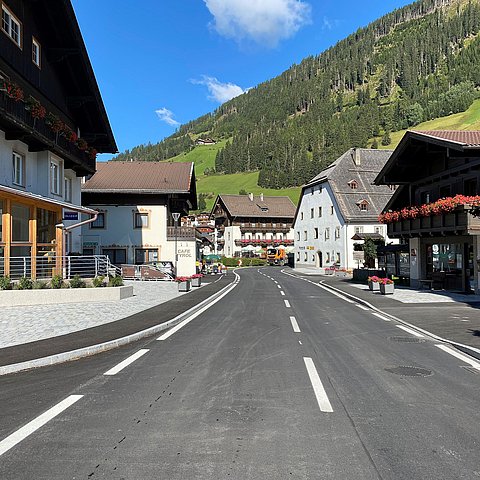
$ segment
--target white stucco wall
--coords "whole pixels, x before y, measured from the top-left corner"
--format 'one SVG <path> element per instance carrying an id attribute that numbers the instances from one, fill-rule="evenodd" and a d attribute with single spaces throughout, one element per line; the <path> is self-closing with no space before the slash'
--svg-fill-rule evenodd
<path id="1" fill-rule="evenodd" d="M 95 249 L 94 254 L 102 254 L 102 248 L 124 248 L 127 252 L 127 264 L 135 264 L 135 249 L 149 249 L 158 251 L 156 260 L 163 261 L 171 261 L 175 263 L 175 240 L 167 240 L 167 207 L 162 205 L 121 205 L 117 206 L 91 205 L 88 207 L 105 213 L 105 229 L 92 228 L 90 224 L 82 227 L 82 246 Z M 181 276 L 187 276 L 195 273 L 196 253 L 195 249 L 196 245 L 195 241 L 186 241 L 177 237 L 177 251 L 178 257 L 177 274 Z M 134 228 L 135 213 L 149 213 L 149 226 L 144 228 Z"/>

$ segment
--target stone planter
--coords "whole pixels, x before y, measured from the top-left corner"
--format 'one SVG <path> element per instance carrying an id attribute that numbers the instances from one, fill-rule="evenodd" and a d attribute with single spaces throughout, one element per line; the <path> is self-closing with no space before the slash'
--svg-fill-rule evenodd
<path id="1" fill-rule="evenodd" d="M 200 277 L 195 277 L 191 279 L 192 285 L 192 287 L 199 287 L 201 286 L 201 282 L 202 278 Z"/>
<path id="2" fill-rule="evenodd" d="M 192 286 L 191 280 L 187 280 L 187 281 L 178 282 L 178 291 L 181 292 L 187 292 L 191 290 L 191 286 Z"/>
<path id="3" fill-rule="evenodd" d="M 368 281 L 369 290 L 372 291 L 379 291 L 380 289 L 380 284 L 377 282 Z"/>
<path id="4" fill-rule="evenodd" d="M 379 284 L 380 288 L 380 293 L 384 295 L 390 294 L 394 294 L 394 285 L 393 283 L 391 284 Z"/>

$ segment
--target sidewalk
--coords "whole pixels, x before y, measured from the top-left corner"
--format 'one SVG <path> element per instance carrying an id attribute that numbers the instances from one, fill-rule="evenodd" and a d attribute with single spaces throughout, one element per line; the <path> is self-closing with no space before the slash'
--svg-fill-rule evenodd
<path id="1" fill-rule="evenodd" d="M 57 356 L 62 356 L 65 361 L 101 351 L 94 347 L 138 334 L 148 329 L 153 329 L 181 315 L 188 310 L 195 307 L 231 283 L 234 279 L 233 274 L 218 276 L 208 276 L 203 279 L 202 286 L 187 293 L 179 293 L 176 282 L 124 282 L 134 286 L 134 296 L 117 302 L 99 302 L 88 304 L 39 305 L 35 306 L 3 308 L 0 317 L 0 374 L 5 374 L 8 365 L 30 362 L 32 369 L 38 359 L 52 358 L 52 364 Z M 72 352 L 89 349 L 91 353 L 76 355 Z M 114 347 L 108 346 L 104 350 Z"/>
<path id="2" fill-rule="evenodd" d="M 308 276 L 312 280 L 338 289 L 359 299 L 363 303 L 367 303 L 411 325 L 427 331 L 446 340 L 478 349 L 479 352 L 468 352 L 480 358 L 480 295 L 468 295 L 443 291 L 417 290 L 407 287 L 395 287 L 394 295 L 383 295 L 378 292 L 371 292 L 366 284 L 353 283 L 351 279 L 327 275 L 320 275 L 318 270 L 297 268 L 291 271 L 301 276 Z"/>

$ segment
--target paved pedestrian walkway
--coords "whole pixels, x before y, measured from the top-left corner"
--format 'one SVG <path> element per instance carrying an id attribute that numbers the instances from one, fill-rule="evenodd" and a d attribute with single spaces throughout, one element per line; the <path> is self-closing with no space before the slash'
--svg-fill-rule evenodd
<path id="1" fill-rule="evenodd" d="M 134 296 L 118 301 L 87 303 L 74 303 L 68 304 L 3 307 L 0 316 L 0 348 L 3 348 L 63 335 L 120 320 L 185 294 L 178 291 L 178 285 L 174 282 L 155 282 L 125 281 L 125 285 L 133 285 Z"/>

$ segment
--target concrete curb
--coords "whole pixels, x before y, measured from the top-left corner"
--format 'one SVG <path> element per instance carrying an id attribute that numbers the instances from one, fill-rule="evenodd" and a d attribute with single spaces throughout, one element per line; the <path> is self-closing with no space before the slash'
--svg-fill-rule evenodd
<path id="1" fill-rule="evenodd" d="M 319 283 L 323 288 L 329 289 L 338 294 L 341 294 L 350 299 L 371 309 L 380 314 L 404 325 L 435 340 L 452 345 L 462 352 L 467 354 L 480 361 L 480 349 L 466 345 L 441 337 L 419 327 L 411 324 L 401 319 L 383 311 L 368 302 L 342 290 L 336 288 L 321 281 Z M 299 274 L 291 274 L 284 272 L 285 274 L 295 276 L 299 278 Z"/>
<path id="2" fill-rule="evenodd" d="M 154 326 L 133 334 L 102 343 L 74 350 L 14 364 L 6 365 L 0 367 L 0 376 L 6 375 L 32 369 L 46 366 L 50 366 L 76 360 L 114 349 L 156 334 L 164 330 L 166 330 L 178 324 L 190 316 L 195 314 L 199 310 L 209 308 L 208 304 L 214 302 L 219 296 L 229 294 L 229 289 L 233 289 L 237 285 L 239 278 L 236 273 L 236 279 L 231 283 L 198 304 L 173 318 L 161 324 Z"/>

